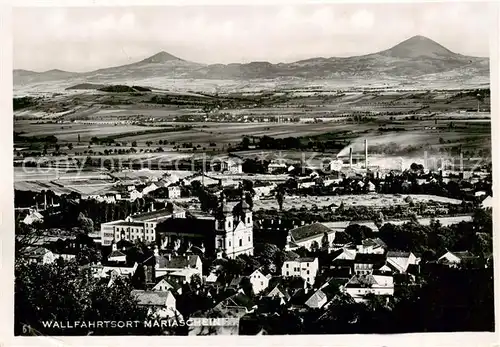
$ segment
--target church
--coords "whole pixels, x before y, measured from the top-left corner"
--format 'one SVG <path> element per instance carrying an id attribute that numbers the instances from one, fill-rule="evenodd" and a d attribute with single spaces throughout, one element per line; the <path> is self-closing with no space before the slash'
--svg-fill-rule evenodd
<path id="1" fill-rule="evenodd" d="M 156 228 L 156 241 L 160 249 L 172 251 L 181 254 L 187 251 L 202 252 L 208 255 L 214 255 L 220 258 L 224 257 L 232 259 L 243 254 L 253 255 L 253 221 L 251 209 L 242 196 L 241 200 L 232 208 L 228 203 L 223 193 L 221 193 L 218 206 L 212 214 L 200 212 L 196 213 L 187 213 L 184 218 L 169 218 L 159 223 Z"/>

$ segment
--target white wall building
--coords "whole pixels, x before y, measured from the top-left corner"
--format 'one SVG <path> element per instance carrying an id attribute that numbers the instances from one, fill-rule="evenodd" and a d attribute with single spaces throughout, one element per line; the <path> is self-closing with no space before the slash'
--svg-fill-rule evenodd
<path id="1" fill-rule="evenodd" d="M 254 293 L 257 294 L 264 290 L 269 286 L 269 282 L 272 277 L 272 275 L 268 273 L 264 274 L 263 270 L 259 269 L 256 269 L 249 277 L 250 283 L 252 284 L 252 288 Z"/>
<path id="2" fill-rule="evenodd" d="M 318 258 L 297 258 L 299 259 L 285 261 L 282 267 L 282 276 L 287 277 L 297 276 L 302 277 L 307 284 L 313 285 L 319 268 L 318 262 Z"/>
<path id="3" fill-rule="evenodd" d="M 382 296 L 390 296 L 394 295 L 394 284 L 393 277 L 391 276 L 374 275 L 360 276 L 354 275 L 349 281 L 343 288 L 344 292 L 348 294 L 357 302 L 364 302 L 366 294 L 372 294 Z"/>
<path id="4" fill-rule="evenodd" d="M 117 242 L 120 240 L 134 241 L 138 239 L 147 242 L 154 242 L 156 239 L 156 227 L 159 222 L 169 218 L 185 218 L 185 211 L 174 205 L 173 210 L 165 209 L 138 214 L 127 217 L 125 220 L 119 220 L 101 224 L 101 237 L 102 245 L 105 246 L 111 245 L 113 239 Z"/>
<path id="5" fill-rule="evenodd" d="M 167 195 L 168 199 L 177 199 L 181 197 L 181 190 L 179 186 L 171 186 L 167 187 Z"/>

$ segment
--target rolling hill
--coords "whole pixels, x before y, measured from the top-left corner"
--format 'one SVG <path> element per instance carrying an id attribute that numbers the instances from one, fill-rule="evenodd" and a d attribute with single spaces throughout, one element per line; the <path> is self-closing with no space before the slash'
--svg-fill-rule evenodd
<path id="1" fill-rule="evenodd" d="M 138 62 L 121 66 L 101 69 L 85 73 L 75 73 L 58 70 L 39 72 L 23 70 L 14 70 L 14 85 L 18 85 L 56 80 L 74 80 L 80 82 L 100 83 L 118 81 L 131 81 L 153 77 L 160 77 L 170 79 L 196 79 L 241 80 L 286 78 L 323 79 L 378 78 L 382 79 L 399 78 L 415 79 L 427 75 L 446 74 L 449 78 L 466 79 L 472 76 L 489 77 L 489 59 L 485 58 L 465 56 L 451 51 L 431 39 L 421 36 L 414 36 L 384 51 L 365 55 L 342 58 L 335 57 L 327 58 L 313 58 L 290 63 L 282 63 L 274 64 L 267 62 L 235 63 L 229 64 L 214 64 L 208 65 L 184 60 L 163 51 Z"/>

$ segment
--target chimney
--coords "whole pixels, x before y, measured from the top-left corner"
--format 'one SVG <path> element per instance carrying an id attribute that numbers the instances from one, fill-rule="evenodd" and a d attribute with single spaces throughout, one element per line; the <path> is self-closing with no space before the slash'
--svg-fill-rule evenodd
<path id="1" fill-rule="evenodd" d="M 47 199 L 46 192 L 44 192 L 44 209 L 47 209 Z"/>
<path id="2" fill-rule="evenodd" d="M 349 168 L 352 168 L 353 164 L 353 150 L 351 146 L 349 149 Z"/>
<path id="3" fill-rule="evenodd" d="M 155 211 L 154 204 L 154 202 L 151 202 L 150 208 L 151 212 L 154 211 Z"/>
<path id="4" fill-rule="evenodd" d="M 365 150 L 365 168 L 368 169 L 368 143 L 367 139 L 364 140 Z"/>

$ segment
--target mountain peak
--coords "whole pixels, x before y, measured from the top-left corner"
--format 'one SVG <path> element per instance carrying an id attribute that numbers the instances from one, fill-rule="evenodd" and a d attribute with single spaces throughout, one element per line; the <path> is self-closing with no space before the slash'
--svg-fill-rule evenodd
<path id="1" fill-rule="evenodd" d="M 457 55 L 438 43 L 422 35 L 416 35 L 406 40 L 387 50 L 381 52 L 378 54 L 399 58 L 411 58 L 424 57 L 437 58 L 452 57 Z"/>
<path id="2" fill-rule="evenodd" d="M 164 63 L 168 61 L 181 61 L 183 60 L 179 58 L 164 51 L 162 51 L 152 56 L 141 61 L 140 63 Z"/>

